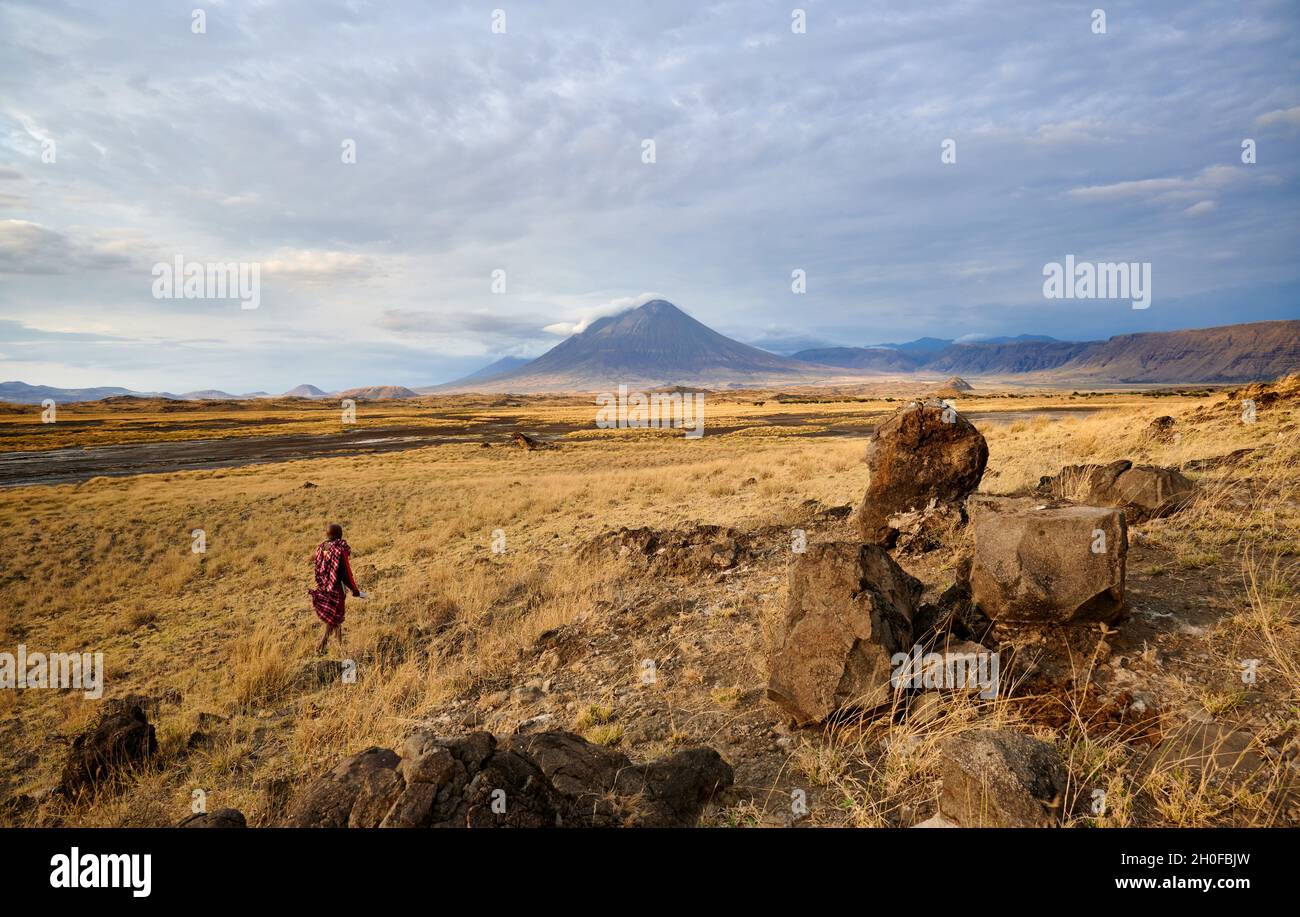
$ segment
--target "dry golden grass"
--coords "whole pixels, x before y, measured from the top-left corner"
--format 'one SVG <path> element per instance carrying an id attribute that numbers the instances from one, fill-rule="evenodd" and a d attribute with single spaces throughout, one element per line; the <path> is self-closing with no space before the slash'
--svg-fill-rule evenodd
<path id="1" fill-rule="evenodd" d="M 105 652 L 108 694 L 181 692 L 182 704 L 161 709 L 158 728 L 184 733 L 201 710 L 232 717 L 236 729 L 265 735 L 211 755 L 190 755 L 181 771 L 136 790 L 167 788 L 170 811 L 183 815 L 192 786 L 221 787 L 228 803 L 261 809 L 253 778 L 298 774 L 367 743 L 395 743 L 416 719 L 434 713 L 442 702 L 508 673 L 520 651 L 544 631 L 579 617 L 620 590 L 618 571 L 582 563 L 575 551 L 584 540 L 618 525 L 664 527 L 692 522 L 774 524 L 810 496 L 844 503 L 861 484 L 857 442 L 823 443 L 792 454 L 780 444 L 737 449 L 724 439 L 664 439 L 653 451 L 613 434 L 607 441 L 577 443 L 534 453 L 451 445 L 380 457 L 329 459 L 225 471 L 156 475 L 11 491 L 0 514 L 0 531 L 26 563 L 0 573 L 7 597 L 4 642 Z M 311 662 L 318 624 L 307 603 L 311 553 L 331 520 L 342 524 L 354 550 L 354 570 L 371 599 L 350 601 L 344 642 L 348 655 L 361 661 L 356 688 L 318 691 L 295 682 Z M 23 735 L 68 734 L 94 715 L 94 702 L 28 692 L 23 698 Z M 57 750 L 45 745 L 38 769 L 25 775 L 24 791 L 54 783 L 61 763 Z M 76 815 L 90 823 L 113 823 L 114 802 Z M 206 554 L 192 554 L 192 530 L 206 532 Z M 492 533 L 501 528 L 507 537 L 505 554 L 492 553 Z M 767 485 L 762 496 L 741 482 L 760 474 Z M 229 790 L 231 769 L 242 775 Z"/>
<path id="2" fill-rule="evenodd" d="M 866 484 L 861 438 L 806 435 L 839 426 L 861 424 L 896 405 L 886 401 L 758 405 L 740 398 L 710 406 L 709 424 L 737 430 L 693 441 L 657 432 L 586 430 L 538 452 L 446 445 L 379 456 L 322 459 L 226 470 L 155 475 L 8 491 L 0 515 L 0 534 L 17 563 L 0 571 L 0 644 L 106 653 L 107 695 L 180 693 L 157 711 L 162 764 L 137 776 L 127 792 L 68 807 L 50 801 L 28 820 L 64 819 L 76 824 L 167 824 L 187 813 L 194 788 L 207 790 L 210 807 L 235 805 L 257 823 L 273 817 L 283 786 L 369 744 L 395 745 L 417 723 L 431 722 L 453 700 L 510 686 L 522 657 L 544 631 L 597 618 L 636 590 L 681 590 L 680 586 L 640 582 L 638 571 L 584 560 L 577 550 L 589 539 L 621 526 L 666 529 L 709 523 L 750 531 L 807 518 L 806 500 L 832 507 L 855 502 Z M 1024 398 L 961 398 L 963 412 L 1106 406 L 1099 414 L 980 423 L 991 445 L 984 490 L 1002 494 L 1030 487 L 1065 464 L 1125 457 L 1174 465 L 1255 447 L 1247 475 L 1230 467 L 1192 472 L 1203 486 L 1193 508 L 1144 530 L 1188 576 L 1231 573 L 1230 613 L 1207 639 L 1207 650 L 1226 661 L 1256 657 L 1290 699 L 1269 709 L 1284 722 L 1300 705 L 1296 557 L 1300 549 L 1299 463 L 1293 415 L 1267 411 L 1252 425 L 1190 417 L 1224 396 L 1151 398 L 1129 393 L 1090 398 L 1037 394 Z M 1016 710 L 1001 701 L 953 699 L 934 715 L 838 726 L 798 736 L 781 779 L 816 785 L 836 804 L 813 812 L 812 823 L 896 825 L 934 799 L 933 748 L 940 738 L 978 722 L 1018 722 Z M 1105 787 L 1109 808 L 1094 824 L 1244 822 L 1252 796 L 1220 799 L 1182 774 L 1139 777 L 1126 769 L 1122 739 L 1095 730 L 1080 713 L 1079 721 L 1051 736 L 1066 757 L 1077 792 Z M 761 638 L 750 644 L 695 648 L 662 698 L 676 705 L 672 729 L 636 757 L 668 752 L 758 708 L 765 659 Z M 359 663 L 356 684 L 322 686 L 310 680 L 319 625 L 307 604 L 311 554 L 328 522 L 343 524 L 367 601 L 349 600 L 344 654 Z M 36 791 L 57 781 L 62 742 L 94 717 L 95 703 L 67 694 L 2 692 L 0 734 L 40 758 L 33 767 L 3 772 L 17 792 Z M 758 597 L 742 592 L 710 594 L 712 635 L 756 615 L 758 635 L 780 609 L 780 585 Z M 478 414 L 523 416 L 534 426 L 592 421 L 590 405 L 553 398 L 531 406 L 473 407 Z M 573 726 L 594 741 L 629 746 L 616 702 L 594 693 Z M 764 824 L 763 791 L 718 815 L 724 824 Z M 1191 700 L 1231 717 L 1230 686 L 1205 682 Z M 1173 413 L 1181 434 L 1177 443 L 1152 443 L 1143 432 L 1151 417 Z M 212 747 L 186 747 L 204 712 L 226 719 Z M 113 419 L 103 437 L 151 438 L 144 416 Z M 432 407 L 395 406 L 376 423 L 428 423 Z M 724 677 L 710 673 L 711 658 L 734 653 Z M 936 576 L 949 575 L 957 549 L 936 559 Z M 629 652 L 653 657 L 661 651 L 635 637 Z M 206 554 L 191 553 L 194 529 L 206 532 Z M 492 552 L 494 531 L 505 532 L 506 552 Z M 334 424 L 324 415 L 285 423 Z"/>

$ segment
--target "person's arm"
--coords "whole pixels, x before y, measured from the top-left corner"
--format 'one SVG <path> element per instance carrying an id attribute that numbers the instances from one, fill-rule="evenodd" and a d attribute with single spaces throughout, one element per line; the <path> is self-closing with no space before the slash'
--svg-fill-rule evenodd
<path id="1" fill-rule="evenodd" d="M 349 559 L 345 553 L 341 560 L 342 583 L 350 590 L 354 596 L 359 596 L 360 589 L 356 582 L 350 567 Z"/>

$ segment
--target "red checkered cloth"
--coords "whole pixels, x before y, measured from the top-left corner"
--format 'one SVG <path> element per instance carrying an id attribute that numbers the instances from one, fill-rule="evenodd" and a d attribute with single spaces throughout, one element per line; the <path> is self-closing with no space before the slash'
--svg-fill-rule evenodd
<path id="1" fill-rule="evenodd" d="M 314 568 L 317 588 L 309 591 L 315 612 L 322 621 L 331 626 L 342 625 L 345 615 L 346 588 L 355 588 L 348 562 L 351 547 L 342 539 L 320 543 L 315 553 Z"/>

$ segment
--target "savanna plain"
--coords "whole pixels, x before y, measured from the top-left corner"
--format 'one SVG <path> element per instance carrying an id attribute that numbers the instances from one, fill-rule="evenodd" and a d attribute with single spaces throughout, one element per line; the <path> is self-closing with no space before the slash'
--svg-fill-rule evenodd
<path id="1" fill-rule="evenodd" d="M 1015 648 L 997 695 L 899 692 L 887 708 L 798 729 L 765 697 L 767 655 L 784 606 L 795 532 L 812 541 L 853 538 L 848 513 L 865 491 L 864 441 L 873 426 L 916 394 L 900 389 L 709 394 L 704 437 L 690 440 L 678 430 L 597 430 L 590 397 L 460 397 L 358 404 L 356 430 L 436 429 L 443 439 L 423 447 L 230 467 L 4 488 L 0 493 L 0 647 L 104 653 L 106 698 L 138 697 L 157 730 L 158 754 L 99 792 L 70 798 L 54 792 L 72 738 L 96 719 L 101 703 L 74 691 L 0 691 L 0 824 L 169 826 L 189 814 L 196 788 L 211 807 L 237 807 L 253 825 L 275 824 L 298 787 L 366 746 L 396 747 L 413 731 L 568 729 L 641 762 L 693 745 L 713 746 L 735 769 L 735 781 L 705 812 L 705 825 L 910 826 L 935 813 L 937 744 L 959 732 L 1007 724 L 1053 744 L 1069 772 L 1059 820 L 1066 826 L 1300 825 L 1300 377 L 1243 388 L 1096 392 L 981 386 L 952 400 L 989 441 L 981 493 L 1023 494 L 1067 464 L 1128 459 L 1178 468 L 1198 485 L 1192 504 L 1171 516 L 1128 526 L 1127 615 L 1116 625 L 1093 625 L 1068 651 L 1069 678 L 1032 678 L 1034 646 Z M 40 424 L 39 409 L 8 405 L 0 415 L 0 446 L 6 453 L 202 438 L 338 434 L 338 404 L 302 401 L 173 405 L 131 400 L 66 406 L 55 424 Z M 326 660 L 354 659 L 356 680 L 323 676 L 308 593 L 312 552 L 331 522 L 342 524 L 366 600 L 349 600 L 343 652 L 331 644 Z M 896 558 L 935 597 L 953 584 L 971 534 L 957 526 L 934 549 Z M 1248 397 L 1259 407 L 1247 423 L 1240 404 Z"/>

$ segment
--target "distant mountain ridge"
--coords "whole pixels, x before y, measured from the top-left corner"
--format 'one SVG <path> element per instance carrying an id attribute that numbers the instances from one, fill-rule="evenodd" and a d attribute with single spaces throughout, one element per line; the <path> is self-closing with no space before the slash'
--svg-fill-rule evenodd
<path id="1" fill-rule="evenodd" d="M 32 385 L 19 381 L 0 382 L 0 402 L 38 404 L 48 398 L 61 403 L 67 402 L 96 400 L 113 396 L 138 394 L 128 389 L 119 387 L 62 388 L 40 385 Z"/>
<path id="2" fill-rule="evenodd" d="M 422 393 L 486 392 L 611 391 L 620 384 L 649 389 L 676 386 L 716 389 L 776 386 L 886 377 L 1008 377 L 1045 383 L 1148 384 L 1240 383 L 1274 379 L 1300 370 L 1300 320 L 1280 320 L 1174 331 L 1127 334 L 1090 342 L 1066 342 L 1034 334 L 961 343 L 935 338 L 871 347 L 818 347 L 785 357 L 736 341 L 714 331 L 665 300 L 652 300 L 637 308 L 597 320 L 532 361 L 508 356 L 453 382 L 413 390 L 402 386 L 368 386 L 330 394 L 312 385 L 300 385 L 279 397 L 381 399 L 415 398 Z M 0 402 L 37 404 L 49 397 L 60 403 L 108 398 L 147 397 L 187 400 L 268 398 L 265 392 L 235 395 L 211 389 L 180 394 L 135 392 L 121 387 L 60 388 L 13 381 L 0 383 Z"/>
<path id="3" fill-rule="evenodd" d="M 1052 341 L 1046 342 L 990 343 L 953 344 L 934 355 L 922 365 L 925 369 L 933 372 L 978 375 L 1019 374 L 1060 368 L 1083 353 L 1100 345 L 1096 342 L 1078 343 Z"/>
<path id="4" fill-rule="evenodd" d="M 719 387 L 768 386 L 784 382 L 821 381 L 853 374 L 903 376 L 921 373 L 948 376 L 997 377 L 1040 377 L 1046 382 L 1068 377 L 1100 383 L 1233 383 L 1275 378 L 1300 369 L 1300 321 L 1287 320 L 1168 332 L 1153 332 L 1113 337 L 1105 341 L 1069 342 L 1034 334 L 995 337 L 962 343 L 936 338 L 872 347 L 826 347 L 801 350 L 786 358 L 725 338 L 664 300 L 654 300 L 638 308 L 599 320 L 533 361 L 501 372 L 496 363 L 463 379 L 427 390 L 503 392 L 605 390 L 616 384 L 641 385 L 692 384 Z"/>
<path id="5" fill-rule="evenodd" d="M 168 392 L 140 391 L 119 387 L 64 388 L 29 384 L 19 381 L 0 382 L 0 402 L 22 404 L 38 404 L 49 398 L 60 404 L 111 399 L 159 399 L 173 401 L 204 401 L 269 399 L 280 398 L 352 398 L 356 400 L 381 400 L 419 397 L 417 392 L 401 386 L 368 386 L 337 392 L 326 392 L 313 385 L 300 385 L 278 396 L 261 391 L 238 394 L 213 389 L 199 390 L 176 394 Z"/>
<path id="6" fill-rule="evenodd" d="M 1066 368 L 1083 379 L 1113 379 L 1119 382 L 1168 382 L 1191 381 L 1214 383 L 1232 383 L 1274 379 L 1300 370 L 1300 320 L 1280 320 L 1180 331 L 1139 333 L 1116 336 L 1084 352 Z"/>
<path id="7" fill-rule="evenodd" d="M 903 343 L 886 343 L 869 345 L 864 349 L 884 349 L 897 350 L 913 356 L 921 357 L 938 352 L 953 343 L 953 340 L 928 337 L 923 337 L 915 340 Z"/>
<path id="8" fill-rule="evenodd" d="M 823 365 L 879 372 L 911 372 L 920 367 L 922 360 L 902 348 L 878 347 L 837 347 L 808 349 L 791 354 L 791 359 Z"/>

